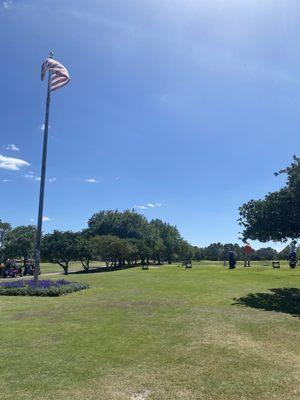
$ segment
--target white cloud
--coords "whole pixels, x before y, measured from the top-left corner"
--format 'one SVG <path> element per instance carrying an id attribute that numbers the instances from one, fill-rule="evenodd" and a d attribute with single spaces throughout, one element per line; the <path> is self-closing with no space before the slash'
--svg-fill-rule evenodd
<path id="1" fill-rule="evenodd" d="M 90 183 L 98 183 L 96 182 L 98 181 L 93 178 L 88 178 L 90 179 L 86 179 L 85 182 Z"/>
<path id="2" fill-rule="evenodd" d="M 44 216 L 43 216 L 42 220 L 45 222 L 52 220 L 48 217 Z"/>
<path id="3" fill-rule="evenodd" d="M 162 206 L 162 203 L 148 203 L 145 205 L 136 205 L 132 208 L 137 209 L 144 210 L 150 208 L 154 208 Z"/>
<path id="4" fill-rule="evenodd" d="M 11 8 L 13 4 L 11 0 L 4 0 L 6 1 L 2 1 L 2 6 L 3 4 L 4 9 L 9 9 Z"/>
<path id="5" fill-rule="evenodd" d="M 9 157 L 4 156 L 0 154 L 0 169 L 12 170 L 14 171 L 19 170 L 23 167 L 29 166 L 30 164 L 26 161 L 20 159 Z"/>
<path id="6" fill-rule="evenodd" d="M 34 173 L 31 171 L 30 171 L 23 176 L 28 179 L 32 179 L 35 178 Z"/>
<path id="7" fill-rule="evenodd" d="M 40 126 L 40 130 L 44 131 L 45 127 L 45 124 L 43 124 Z M 48 125 L 48 129 L 52 128 L 50 127 L 52 126 Z"/>
<path id="8" fill-rule="evenodd" d="M 32 179 L 36 181 L 41 181 L 41 178 L 35 175 L 33 171 L 30 171 L 24 175 L 24 178 L 31 179 Z M 50 178 L 45 181 L 51 183 L 52 183 L 56 181 L 56 178 L 54 177 L 52 178 Z"/>
<path id="9" fill-rule="evenodd" d="M 2 182 L 6 183 L 11 181 L 7 179 L 3 179 Z"/>
<path id="10" fill-rule="evenodd" d="M 7 144 L 6 150 L 14 151 L 18 151 L 21 149 L 14 144 L 9 144 L 8 146 Z"/>
<path id="11" fill-rule="evenodd" d="M 136 205 L 132 208 L 139 209 L 143 210 L 148 208 L 147 207 L 142 205 Z"/>

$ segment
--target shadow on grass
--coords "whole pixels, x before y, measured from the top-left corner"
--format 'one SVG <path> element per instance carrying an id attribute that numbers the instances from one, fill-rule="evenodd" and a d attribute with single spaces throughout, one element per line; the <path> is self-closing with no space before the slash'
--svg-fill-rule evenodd
<path id="1" fill-rule="evenodd" d="M 296 288 L 275 288 L 270 290 L 271 293 L 261 293 L 249 294 L 243 297 L 234 299 L 235 301 L 234 305 L 240 305 L 264 310 L 269 311 L 273 311 L 285 313 L 290 314 L 295 317 L 300 317 L 300 289 Z"/>
<path id="2" fill-rule="evenodd" d="M 99 273 L 110 272 L 127 269 L 137 267 L 137 265 L 124 266 L 124 265 L 122 266 L 113 267 L 109 267 L 103 266 L 90 268 L 89 270 L 80 270 L 72 272 L 69 272 L 69 275 L 88 274 Z"/>

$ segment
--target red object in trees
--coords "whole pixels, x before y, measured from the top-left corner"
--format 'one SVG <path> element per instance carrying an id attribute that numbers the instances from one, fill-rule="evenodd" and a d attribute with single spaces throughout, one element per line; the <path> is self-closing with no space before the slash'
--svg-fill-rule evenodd
<path id="1" fill-rule="evenodd" d="M 245 254 L 247 255 L 252 253 L 253 251 L 252 247 L 251 246 L 247 244 L 244 248 L 244 250 L 243 248 Z"/>

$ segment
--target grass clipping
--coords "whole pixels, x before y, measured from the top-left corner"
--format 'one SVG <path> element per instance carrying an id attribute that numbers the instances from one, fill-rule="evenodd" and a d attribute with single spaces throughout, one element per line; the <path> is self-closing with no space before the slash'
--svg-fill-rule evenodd
<path id="1" fill-rule="evenodd" d="M 56 297 L 68 294 L 85 289 L 89 287 L 87 284 L 74 282 L 70 282 L 63 279 L 55 281 L 49 280 L 39 280 L 36 288 L 33 280 L 23 280 L 3 282 L 0 283 L 0 295 L 9 296 L 37 296 L 52 297 Z"/>

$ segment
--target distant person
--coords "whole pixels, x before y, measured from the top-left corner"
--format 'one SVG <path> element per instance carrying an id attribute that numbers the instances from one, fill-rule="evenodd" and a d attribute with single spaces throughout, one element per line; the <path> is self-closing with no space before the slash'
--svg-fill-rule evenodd
<path id="1" fill-rule="evenodd" d="M 291 246 L 291 250 L 289 256 L 289 264 L 291 268 L 295 268 L 297 265 L 298 259 L 297 261 L 296 245 L 296 241 L 292 241 Z"/>
<path id="2" fill-rule="evenodd" d="M 296 251 L 297 241 L 295 240 L 294 239 L 291 243 L 290 248 L 291 252 Z"/>
<path id="3" fill-rule="evenodd" d="M 228 255 L 229 263 L 229 269 L 235 269 L 236 265 L 235 253 L 233 251 L 229 251 Z"/>
<path id="4" fill-rule="evenodd" d="M 246 244 L 243 250 L 245 259 L 244 263 L 244 267 L 250 267 L 251 265 L 250 266 L 251 260 L 251 255 L 253 251 L 252 247 L 247 243 Z"/>

